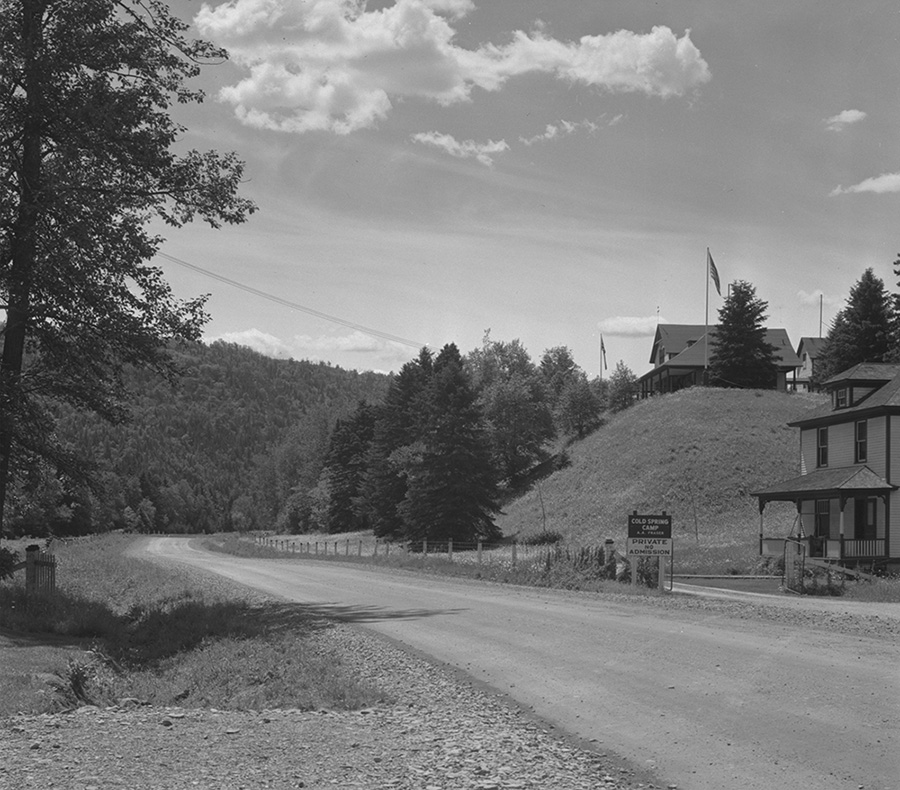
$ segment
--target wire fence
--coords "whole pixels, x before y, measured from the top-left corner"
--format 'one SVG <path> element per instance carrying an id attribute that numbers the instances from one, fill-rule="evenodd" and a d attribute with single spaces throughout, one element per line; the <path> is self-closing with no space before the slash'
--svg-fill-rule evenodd
<path id="1" fill-rule="evenodd" d="M 352 558 L 375 561 L 380 558 L 399 557 L 416 558 L 423 562 L 440 561 L 473 565 L 502 566 L 508 568 L 530 568 L 549 570 L 559 565 L 564 565 L 574 570 L 604 578 L 619 578 L 627 569 L 627 560 L 617 550 L 611 540 L 600 546 L 577 546 L 558 544 L 531 544 L 520 542 L 503 542 L 499 543 L 421 540 L 400 542 L 368 538 L 334 538 L 309 540 L 259 535 L 254 538 L 257 544 L 288 554 L 325 558 Z"/>

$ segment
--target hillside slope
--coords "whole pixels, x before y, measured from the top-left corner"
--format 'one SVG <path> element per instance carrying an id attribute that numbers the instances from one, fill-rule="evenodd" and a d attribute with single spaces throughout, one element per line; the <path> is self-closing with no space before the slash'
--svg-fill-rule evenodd
<path id="1" fill-rule="evenodd" d="M 597 543 L 610 536 L 618 541 L 625 539 L 628 514 L 635 510 L 644 513 L 667 512 L 673 516 L 673 537 L 688 537 L 692 543 L 708 547 L 733 545 L 754 540 L 759 528 L 758 504 L 750 492 L 799 473 L 799 439 L 797 429 L 785 425 L 822 401 L 822 396 L 755 391 L 695 388 L 641 402 L 619 414 L 592 435 L 568 449 L 571 463 L 507 506 L 498 523 L 505 535 L 529 536 L 546 529 L 561 532 L 567 541 L 580 544 Z M 793 505 L 768 505 L 766 512 L 767 534 L 790 529 L 794 514 Z"/>

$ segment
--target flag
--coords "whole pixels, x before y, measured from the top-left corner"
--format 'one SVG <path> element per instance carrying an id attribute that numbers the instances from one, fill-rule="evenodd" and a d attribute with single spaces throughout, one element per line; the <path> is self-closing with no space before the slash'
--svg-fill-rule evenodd
<path id="1" fill-rule="evenodd" d="M 717 293 L 721 296 L 721 291 L 719 274 L 713 259 L 709 250 L 707 247 L 707 252 L 709 273 L 715 285 Z"/>
<path id="2" fill-rule="evenodd" d="M 600 338 L 600 348 L 603 367 L 604 370 L 607 370 L 606 351 L 602 335 L 601 333 Z"/>

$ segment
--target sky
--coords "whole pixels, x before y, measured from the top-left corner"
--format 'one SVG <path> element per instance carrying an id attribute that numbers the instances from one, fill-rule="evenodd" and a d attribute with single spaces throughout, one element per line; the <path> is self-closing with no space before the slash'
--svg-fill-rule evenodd
<path id="1" fill-rule="evenodd" d="M 566 345 L 588 375 L 609 377 L 620 360 L 639 376 L 651 368 L 649 356 L 656 323 L 714 323 L 723 301 L 708 278 L 707 247 L 723 283 L 748 280 L 768 306 L 768 326 L 786 328 L 793 343 L 826 330 L 864 270 L 871 267 L 891 291 L 900 244 L 900 8 L 894 0 L 758 2 L 597 0 L 233 0 L 223 4 L 173 0 L 172 11 L 191 24 L 193 33 L 228 49 L 230 61 L 206 68 L 196 83 L 208 92 L 203 105 L 176 108 L 185 148 L 232 150 L 246 163 L 242 193 L 259 207 L 246 223 L 215 230 L 201 224 L 159 229 L 167 238 L 156 261 L 181 299 L 209 293 L 207 338 L 240 343 L 272 356 L 322 360 L 348 369 L 396 371 L 422 348 L 454 343 L 465 353 L 480 346 L 487 330 L 494 341 L 520 340 L 537 363 L 546 349 Z M 608 366 L 601 371 L 601 334 Z"/>

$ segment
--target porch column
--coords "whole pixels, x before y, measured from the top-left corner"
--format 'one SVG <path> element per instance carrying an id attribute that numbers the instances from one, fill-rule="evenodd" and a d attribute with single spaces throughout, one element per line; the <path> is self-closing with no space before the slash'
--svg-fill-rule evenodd
<path id="1" fill-rule="evenodd" d="M 844 514 L 847 498 L 842 495 L 839 499 L 840 510 L 839 517 L 839 545 L 840 559 L 844 559 L 845 529 L 845 514 Z"/>

